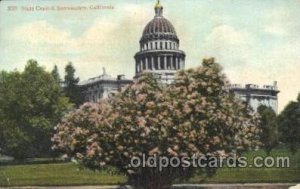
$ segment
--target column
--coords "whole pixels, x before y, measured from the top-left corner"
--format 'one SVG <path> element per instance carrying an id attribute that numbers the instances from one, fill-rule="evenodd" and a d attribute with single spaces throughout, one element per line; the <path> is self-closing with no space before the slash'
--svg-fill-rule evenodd
<path id="1" fill-rule="evenodd" d="M 143 66 L 143 62 L 141 58 L 140 61 L 140 69 L 141 71 L 144 70 Z"/>
<path id="2" fill-rule="evenodd" d="M 180 60 L 180 67 L 183 68 L 184 67 L 183 63 L 183 59 L 182 58 L 178 59 Z"/>
<path id="3" fill-rule="evenodd" d="M 174 68 L 173 61 L 173 56 L 170 56 L 170 61 L 172 71 L 173 70 L 177 68 L 175 66 Z"/>
<path id="4" fill-rule="evenodd" d="M 180 69 L 179 60 L 178 62 L 178 57 L 177 56 L 175 57 L 177 69 Z"/>
<path id="5" fill-rule="evenodd" d="M 152 56 L 151 58 L 152 70 L 155 70 L 154 61 L 154 57 Z"/>
<path id="6" fill-rule="evenodd" d="M 161 64 L 160 66 L 161 61 L 160 60 L 160 56 L 156 57 L 158 58 L 158 69 L 161 69 Z"/>
<path id="7" fill-rule="evenodd" d="M 164 67 L 166 71 L 168 69 L 167 64 L 167 56 L 165 54 L 164 59 Z"/>
<path id="8" fill-rule="evenodd" d="M 141 72 L 141 69 L 140 62 L 137 63 L 138 68 L 138 72 Z"/>
<path id="9" fill-rule="evenodd" d="M 145 59 L 146 69 L 147 71 L 149 67 L 148 64 L 148 58 L 146 57 Z"/>

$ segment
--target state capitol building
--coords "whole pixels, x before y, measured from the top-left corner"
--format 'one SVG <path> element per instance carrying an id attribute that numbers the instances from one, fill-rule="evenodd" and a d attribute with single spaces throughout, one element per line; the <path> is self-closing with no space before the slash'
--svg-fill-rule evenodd
<path id="1" fill-rule="evenodd" d="M 163 7 L 158 0 L 154 8 L 155 12 L 155 16 L 145 27 L 141 38 L 139 42 L 140 50 L 134 55 L 135 63 L 135 73 L 134 80 L 146 72 L 158 75 L 161 82 L 169 84 L 174 80 L 175 75 L 178 70 L 185 69 L 185 59 L 186 55 L 184 51 L 180 49 L 180 41 L 177 35 L 174 27 L 171 22 L 166 19 L 163 15 Z M 103 74 L 101 75 L 79 83 L 80 88 L 84 94 L 86 102 L 95 102 L 101 98 L 105 98 L 116 93 L 125 85 L 132 83 L 132 79 L 126 79 L 124 75 L 118 75 L 116 79 L 107 74 L 103 67 Z M 229 86 L 229 90 L 234 93 L 236 97 L 244 101 L 248 104 L 255 110 L 256 110 L 258 106 L 262 104 L 273 108 L 276 113 L 278 112 L 278 99 L 277 95 L 279 92 L 276 81 L 273 85 L 266 85 L 262 87 L 252 84 L 248 84 L 245 86 L 238 85 L 236 84 Z"/>

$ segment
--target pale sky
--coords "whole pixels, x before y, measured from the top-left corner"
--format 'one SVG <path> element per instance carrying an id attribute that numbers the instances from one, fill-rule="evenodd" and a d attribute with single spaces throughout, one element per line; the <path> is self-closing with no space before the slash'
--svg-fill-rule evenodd
<path id="1" fill-rule="evenodd" d="M 28 59 L 35 59 L 49 71 L 57 64 L 63 77 L 64 67 L 69 61 L 73 62 L 77 70 L 77 75 L 83 80 L 100 75 L 103 67 L 113 76 L 120 74 L 125 74 L 127 78 L 132 78 L 134 74 L 134 55 L 139 49 L 139 41 L 145 26 L 154 16 L 154 8 L 155 0 L 95 0 L 85 1 L 79 0 L 23 1 L 5 0 L 0 2 L 0 70 L 23 70 Z M 164 10 L 164 16 L 173 23 L 180 40 L 180 48 L 186 52 L 186 68 L 194 67 L 200 64 L 203 58 L 213 56 L 224 67 L 224 71 L 232 83 L 246 84 L 251 83 L 262 85 L 271 84 L 276 80 L 280 91 L 279 98 L 279 112 L 290 100 L 295 100 L 300 89 L 300 0 L 183 0 L 161 0 Z M 57 6 L 66 6 L 71 7 L 86 6 L 87 10 L 72 10 L 58 11 Z M 112 6 L 114 9 L 90 9 L 97 6 Z M 37 9 L 55 6 L 55 10 L 42 11 Z M 17 10 L 8 10 L 10 6 L 16 6 Z M 34 11 L 29 11 L 32 6 Z"/>

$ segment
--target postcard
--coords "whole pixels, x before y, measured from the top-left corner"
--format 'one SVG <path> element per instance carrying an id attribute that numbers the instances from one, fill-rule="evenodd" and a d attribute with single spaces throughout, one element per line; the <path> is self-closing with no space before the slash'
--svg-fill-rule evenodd
<path id="1" fill-rule="evenodd" d="M 300 178 L 300 23 L 300 0 L 234 0 L 86 0 L 35 0 L 29 1 L 1 0 L 0 8 L 0 187 L 7 188 L 126 188 L 149 189 L 176 188 L 299 188 Z"/>

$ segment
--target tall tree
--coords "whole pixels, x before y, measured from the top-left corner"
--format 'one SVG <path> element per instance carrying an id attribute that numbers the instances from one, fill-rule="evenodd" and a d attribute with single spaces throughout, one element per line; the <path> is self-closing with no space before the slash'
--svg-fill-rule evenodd
<path id="1" fill-rule="evenodd" d="M 61 79 L 59 73 L 57 65 L 55 65 L 51 73 L 54 79 L 60 84 L 61 83 Z"/>
<path id="2" fill-rule="evenodd" d="M 278 118 L 280 135 L 280 140 L 288 145 L 292 153 L 295 154 L 300 144 L 300 93 L 296 101 L 293 101 L 289 103 L 281 113 Z"/>
<path id="3" fill-rule="evenodd" d="M 258 107 L 258 112 L 260 116 L 259 128 L 263 131 L 260 134 L 260 140 L 264 145 L 265 151 L 266 151 L 268 155 L 274 147 L 278 144 L 278 128 L 276 118 L 276 114 L 272 108 L 264 105 L 262 105 Z"/>
<path id="4" fill-rule="evenodd" d="M 70 61 L 66 67 L 65 66 L 65 70 L 64 85 L 65 83 L 64 89 L 66 96 L 69 97 L 71 102 L 78 106 L 82 103 L 82 96 L 80 90 L 79 86 L 78 88 L 79 78 L 74 76 L 76 75 L 75 74 L 76 70 L 71 62 Z"/>
<path id="5" fill-rule="evenodd" d="M 63 115 L 65 111 L 70 108 L 68 98 L 64 97 L 61 88 L 50 73 L 46 72 L 35 60 L 29 60 L 23 72 L 13 71 L 15 72 L 1 72 L 0 88 L 0 139 L 1 137 L 0 147 L 3 153 L 14 157 L 17 159 L 23 159 L 27 157 L 33 157 L 41 155 L 48 155 L 51 151 L 51 136 L 54 131 L 54 127 Z"/>

